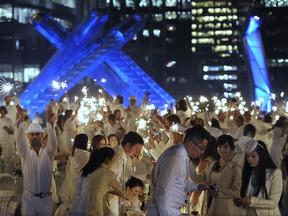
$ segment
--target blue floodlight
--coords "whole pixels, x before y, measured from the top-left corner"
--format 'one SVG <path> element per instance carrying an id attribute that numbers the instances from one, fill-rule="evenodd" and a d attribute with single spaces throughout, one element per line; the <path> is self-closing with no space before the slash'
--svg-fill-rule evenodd
<path id="1" fill-rule="evenodd" d="M 261 23 L 261 19 L 257 16 L 251 16 L 249 22 L 248 27 L 245 33 L 244 42 L 248 58 L 249 58 L 250 67 L 252 74 L 254 85 L 254 91 L 255 101 L 261 101 L 261 109 L 270 112 L 271 110 L 271 100 L 270 95 L 271 97 L 270 82 L 268 76 L 267 69 L 262 42 L 260 33 L 259 31 Z"/>
<path id="2" fill-rule="evenodd" d="M 146 21 L 142 17 L 135 15 L 124 20 L 104 35 L 99 33 L 108 19 L 108 15 L 99 16 L 93 11 L 89 16 L 66 37 L 62 36 L 67 33 L 62 30 L 55 20 L 50 19 L 41 19 L 34 22 L 35 28 L 52 42 L 58 49 L 41 71 L 39 75 L 26 89 L 20 96 L 21 103 L 25 109 L 29 109 L 33 119 L 35 112 L 43 113 L 51 98 L 57 100 L 78 83 L 87 76 L 91 76 L 100 80 L 104 78 L 108 81 L 104 84 L 100 82 L 99 85 L 103 86 L 108 93 L 112 95 L 121 94 L 125 99 L 132 95 L 136 95 L 141 100 L 147 90 L 150 94 L 150 103 L 162 109 L 165 104 L 175 103 L 174 99 L 142 70 L 137 64 L 124 53 L 120 49 L 123 45 L 134 37 L 144 26 Z M 62 82 L 65 81 L 67 85 L 66 88 L 55 91 L 52 87 L 53 80 Z"/>

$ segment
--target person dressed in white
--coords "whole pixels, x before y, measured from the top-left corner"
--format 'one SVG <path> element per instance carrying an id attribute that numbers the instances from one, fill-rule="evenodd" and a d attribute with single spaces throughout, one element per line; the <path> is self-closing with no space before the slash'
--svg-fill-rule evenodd
<path id="1" fill-rule="evenodd" d="M 30 124 L 27 131 L 30 148 L 28 145 L 24 129 L 24 120 L 25 112 L 19 105 L 15 105 L 20 116 L 17 137 L 17 148 L 21 158 L 21 163 L 23 175 L 23 193 L 21 203 L 21 212 L 23 216 L 27 215 L 31 216 L 36 215 L 51 216 L 53 211 L 53 201 L 51 195 L 51 186 L 53 170 L 53 160 L 57 145 L 57 140 L 55 132 L 53 128 L 53 120 L 49 117 L 51 113 L 47 113 L 47 127 L 48 139 L 47 146 L 42 146 L 41 141 L 43 137 L 43 131 L 41 125 L 34 123 Z"/>
<path id="2" fill-rule="evenodd" d="M 78 183 L 78 190 L 75 192 L 78 194 L 78 198 L 74 201 L 70 210 L 69 213 L 70 216 L 88 215 L 103 216 L 106 210 L 106 203 L 104 198 L 112 187 L 114 195 L 125 197 L 125 191 L 122 186 L 117 180 L 116 176 L 114 172 L 110 170 L 113 165 L 115 153 L 114 150 L 108 147 L 104 147 L 96 150 L 92 152 L 91 156 L 87 164 L 83 167 L 81 178 Z"/>
<path id="3" fill-rule="evenodd" d="M 133 173 L 133 169 L 131 157 L 139 155 L 140 152 L 144 143 L 143 139 L 138 133 L 134 132 L 129 132 L 129 133 L 125 135 L 123 140 L 120 145 L 119 145 L 114 148 L 115 154 L 115 162 L 112 167 L 111 170 L 115 172 L 118 180 L 124 188 L 125 182 Z M 109 199 L 108 200 L 109 204 L 108 208 L 109 208 L 110 215 L 113 215 L 118 216 L 119 214 L 119 201 L 118 197 L 113 195 L 109 195 Z"/>
<path id="4" fill-rule="evenodd" d="M 205 151 L 210 135 L 202 126 L 195 126 L 187 130 L 183 143 L 184 144 L 175 145 L 166 150 L 161 156 L 157 162 L 152 172 L 150 188 L 150 195 L 147 202 L 147 216 L 163 216 L 174 215 L 181 216 L 180 207 L 184 205 L 185 197 L 187 192 L 204 190 L 209 188 L 209 184 L 201 185 L 196 184 L 190 180 L 190 158 L 197 158 Z"/>
<path id="5" fill-rule="evenodd" d="M 283 157 L 283 149 L 285 145 L 285 143 L 287 139 L 287 128 L 286 117 L 282 116 L 276 121 L 276 122 L 273 127 L 273 132 L 272 143 L 270 153 L 272 159 L 277 167 L 277 168 L 281 168 L 281 164 Z"/>
<path id="6" fill-rule="evenodd" d="M 14 149 L 13 140 L 12 135 L 14 134 L 13 123 L 11 119 L 6 116 L 8 112 L 5 106 L 1 106 L 0 109 L 0 148 L 2 151 L 2 157 L 3 155 L 5 169 L 4 172 L 12 174 L 13 170 L 13 160 L 11 160 L 13 156 L 15 150 Z"/>
<path id="7" fill-rule="evenodd" d="M 70 170 L 72 186 L 72 195 L 74 195 L 75 190 L 76 188 L 77 182 L 81 175 L 81 171 L 88 161 L 90 156 L 90 152 L 88 151 L 87 150 L 88 140 L 88 136 L 85 134 L 77 134 L 74 141 L 74 146 L 71 154 L 70 161 Z M 71 197 L 73 198 L 75 196 Z"/>
<path id="8" fill-rule="evenodd" d="M 260 140 L 250 140 L 247 144 L 246 158 L 242 172 L 241 198 L 234 199 L 235 205 L 239 207 L 236 215 L 243 216 L 265 216 L 272 215 L 279 216 L 281 215 L 278 206 L 280 198 L 282 193 L 283 187 L 283 183 L 281 170 L 277 168 L 272 159 L 264 142 Z"/>
<path id="9" fill-rule="evenodd" d="M 7 112 L 8 110 L 7 117 L 10 117 L 8 118 L 12 119 L 13 125 L 15 124 L 16 120 L 16 113 L 17 115 L 16 107 L 14 107 L 18 104 L 20 104 L 20 101 L 16 96 L 10 95 L 6 96 L 5 95 L 4 101 L 6 106 Z"/>
<path id="10" fill-rule="evenodd" d="M 126 110 L 127 118 L 127 131 L 136 131 L 136 122 L 139 117 L 140 113 L 140 107 L 136 105 L 137 100 L 136 97 L 137 96 L 131 96 L 130 98 L 129 96 L 130 105 L 128 106 Z"/>
<path id="11" fill-rule="evenodd" d="M 41 117 L 37 111 L 35 114 L 35 118 L 32 119 L 32 123 L 39 123 L 42 127 L 44 123 L 44 122 L 42 118 Z"/>
<path id="12" fill-rule="evenodd" d="M 63 118 L 64 126 L 63 126 L 65 134 L 66 134 L 66 146 L 68 151 L 72 150 L 73 145 L 73 141 L 77 133 L 77 129 L 75 120 L 78 114 L 78 111 L 80 107 L 80 103 L 78 103 L 78 107 L 76 109 L 74 114 L 73 115 L 73 110 L 66 110 Z"/>

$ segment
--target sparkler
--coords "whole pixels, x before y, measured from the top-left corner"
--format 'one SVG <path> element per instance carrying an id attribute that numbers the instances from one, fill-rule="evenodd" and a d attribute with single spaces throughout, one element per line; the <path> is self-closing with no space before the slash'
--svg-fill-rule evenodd
<path id="1" fill-rule="evenodd" d="M 67 88 L 68 86 L 66 82 L 59 82 L 55 80 L 53 80 L 52 83 L 52 91 L 58 91 L 58 90 Z"/>
<path id="2" fill-rule="evenodd" d="M 0 80 L 0 95 L 1 95 L 5 96 L 13 94 L 15 95 L 21 90 L 22 84 L 17 82 L 11 83 L 8 81 L 3 77 Z"/>

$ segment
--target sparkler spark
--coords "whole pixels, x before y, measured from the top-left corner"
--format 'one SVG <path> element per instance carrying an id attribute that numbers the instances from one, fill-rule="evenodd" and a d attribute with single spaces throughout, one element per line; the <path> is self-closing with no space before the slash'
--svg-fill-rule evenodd
<path id="1" fill-rule="evenodd" d="M 54 91 L 58 91 L 58 90 L 67 88 L 68 86 L 66 82 L 59 82 L 55 80 L 53 80 L 52 83 L 52 90 Z"/>
<path id="2" fill-rule="evenodd" d="M 4 78 L 2 77 L 0 80 L 0 95 L 6 96 L 9 95 L 13 94 L 15 95 L 21 90 L 22 84 L 17 82 L 13 83 L 11 83 Z"/>

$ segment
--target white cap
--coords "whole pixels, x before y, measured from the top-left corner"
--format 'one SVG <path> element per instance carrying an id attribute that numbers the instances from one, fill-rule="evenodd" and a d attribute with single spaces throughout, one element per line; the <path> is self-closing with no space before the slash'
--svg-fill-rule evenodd
<path id="1" fill-rule="evenodd" d="M 188 128 L 178 123 L 175 123 L 177 124 L 173 124 L 170 128 L 170 131 L 175 132 L 181 134 L 185 134 L 185 132 L 187 129 Z"/>
<path id="2" fill-rule="evenodd" d="M 244 152 L 245 151 L 248 153 L 250 153 L 255 150 L 258 144 L 258 141 L 254 140 L 252 140 L 248 142 L 245 146 L 247 148 L 244 148 Z"/>
<path id="3" fill-rule="evenodd" d="M 130 95 L 129 100 L 136 100 L 137 102 L 137 100 L 136 96 L 131 96 Z"/>
<path id="4" fill-rule="evenodd" d="M 244 147 L 246 144 L 247 143 L 253 139 L 249 136 L 242 136 L 240 137 L 239 138 L 237 142 L 238 144 L 241 148 L 245 148 Z"/>
<path id="5" fill-rule="evenodd" d="M 31 123 L 28 128 L 28 130 L 26 130 L 26 133 L 40 133 L 38 132 L 43 133 L 43 131 L 42 126 L 38 123 Z"/>
<path id="6" fill-rule="evenodd" d="M 207 128 L 207 130 L 210 134 L 211 135 L 216 138 L 217 138 L 223 134 L 223 131 L 215 127 L 211 127 Z"/>
<path id="7" fill-rule="evenodd" d="M 245 152 L 250 153 L 255 150 L 258 144 L 258 141 L 254 140 L 250 137 L 246 136 L 243 136 L 238 139 L 238 144 Z"/>

